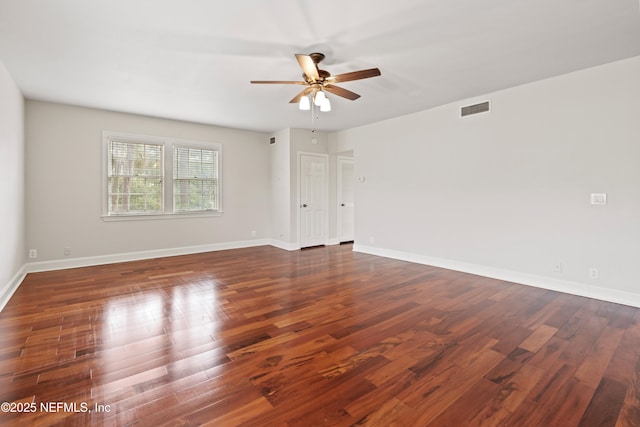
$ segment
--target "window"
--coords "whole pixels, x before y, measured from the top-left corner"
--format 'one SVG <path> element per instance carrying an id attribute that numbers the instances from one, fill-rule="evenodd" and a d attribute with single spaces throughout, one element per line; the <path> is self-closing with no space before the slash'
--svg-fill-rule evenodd
<path id="1" fill-rule="evenodd" d="M 174 146 L 173 156 L 174 162 L 173 174 L 174 180 L 174 208 L 176 212 L 204 211 L 217 209 L 217 175 L 218 153 L 214 150 L 181 146 Z"/>
<path id="2" fill-rule="evenodd" d="M 221 150 L 220 144 L 179 140 L 105 132 L 103 136 L 106 159 L 103 217 L 124 218 L 163 216 L 175 214 L 198 214 L 213 215 L 222 213 L 221 206 L 220 164 Z"/>
<path id="3" fill-rule="evenodd" d="M 163 205 L 164 195 L 162 183 L 163 175 L 163 167 L 162 146 L 153 144 L 120 142 L 113 140 L 109 142 L 108 156 L 108 213 L 113 215 L 124 214 L 155 214 L 163 212 Z"/>

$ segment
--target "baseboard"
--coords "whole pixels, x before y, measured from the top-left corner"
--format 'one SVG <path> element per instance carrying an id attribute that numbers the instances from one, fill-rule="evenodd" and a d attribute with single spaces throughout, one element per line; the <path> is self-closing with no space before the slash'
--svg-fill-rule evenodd
<path id="1" fill-rule="evenodd" d="M 640 295 L 624 291 L 614 289 L 591 286 L 590 288 L 591 294 L 590 298 L 611 302 L 634 307 L 640 308 Z"/>
<path id="2" fill-rule="evenodd" d="M 9 281 L 8 283 L 4 285 L 0 291 L 0 312 L 2 311 L 12 296 L 18 288 L 26 276 L 25 267 L 23 266 Z"/>
<path id="3" fill-rule="evenodd" d="M 293 251 L 301 249 L 300 243 L 294 243 L 286 242 L 275 239 L 271 239 L 269 244 L 272 246 L 289 251 Z M 326 244 L 327 246 L 336 245 L 340 244 L 339 239 L 335 238 L 333 239 L 328 239 Z"/>
<path id="4" fill-rule="evenodd" d="M 249 247 L 269 245 L 270 241 L 267 239 L 254 239 L 256 240 L 238 241 L 212 244 L 164 249 L 133 252 L 78 258 L 27 263 L 24 268 L 25 273 L 40 272 L 107 264 L 147 259 L 207 252 Z"/>
<path id="5" fill-rule="evenodd" d="M 354 244 L 353 251 L 442 268 L 496 279 L 565 293 L 573 295 L 596 299 L 640 308 L 640 294 L 632 293 L 614 289 L 597 287 L 588 284 L 558 279 L 550 277 L 536 275 L 475 264 L 399 251 L 358 244 Z"/>
<path id="6" fill-rule="evenodd" d="M 269 245 L 285 250 L 290 251 L 300 250 L 300 245 L 297 243 L 292 243 L 279 240 L 275 239 L 270 239 L 269 241 Z"/>

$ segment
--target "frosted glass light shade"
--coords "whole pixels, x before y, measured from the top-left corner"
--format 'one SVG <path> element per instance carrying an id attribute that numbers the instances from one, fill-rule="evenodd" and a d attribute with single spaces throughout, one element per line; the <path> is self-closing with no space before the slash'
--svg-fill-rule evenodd
<path id="1" fill-rule="evenodd" d="M 308 96 L 304 96 L 300 99 L 299 104 L 299 109 L 302 110 L 310 110 L 310 101 Z"/>
<path id="2" fill-rule="evenodd" d="M 318 90 L 315 95 L 314 100 L 314 104 L 317 106 L 321 106 L 326 96 L 324 92 L 320 90 Z"/>
<path id="3" fill-rule="evenodd" d="M 331 111 L 331 107 L 329 99 L 325 96 L 325 97 L 320 106 L 320 111 L 323 112 L 327 112 Z"/>

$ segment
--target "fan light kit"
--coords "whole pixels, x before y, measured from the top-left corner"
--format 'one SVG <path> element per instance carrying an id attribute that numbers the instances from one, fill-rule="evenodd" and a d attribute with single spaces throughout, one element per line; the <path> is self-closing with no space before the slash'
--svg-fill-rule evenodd
<path id="1" fill-rule="evenodd" d="M 326 92 L 351 100 L 359 99 L 360 95 L 350 91 L 334 85 L 334 83 L 338 83 L 363 79 L 382 75 L 378 68 L 374 68 L 341 74 L 333 77 L 329 72 L 319 69 L 318 65 L 326 56 L 321 53 L 311 53 L 310 55 L 296 54 L 297 60 L 303 71 L 303 76 L 304 81 L 251 81 L 252 84 L 291 84 L 306 85 L 307 87 L 292 99 L 289 103 L 299 103 L 299 110 L 310 110 L 313 105 L 320 108 L 320 111 L 325 112 L 331 111 L 331 105 Z"/>

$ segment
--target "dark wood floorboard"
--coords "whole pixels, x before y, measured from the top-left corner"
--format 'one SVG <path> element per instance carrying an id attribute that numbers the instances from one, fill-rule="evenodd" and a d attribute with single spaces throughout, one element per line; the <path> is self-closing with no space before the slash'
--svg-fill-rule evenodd
<path id="1" fill-rule="evenodd" d="M 477 276 L 352 252 L 350 244 L 290 252 L 268 246 L 30 274 L 0 314 L 0 402 L 5 402 L 0 415 L 2 426 L 326 426 L 640 426 L 640 309 L 578 297 Z"/>

